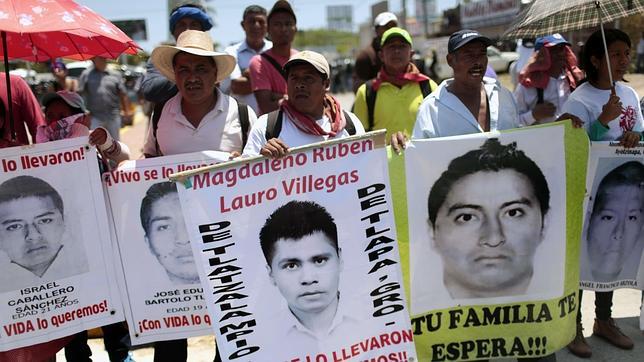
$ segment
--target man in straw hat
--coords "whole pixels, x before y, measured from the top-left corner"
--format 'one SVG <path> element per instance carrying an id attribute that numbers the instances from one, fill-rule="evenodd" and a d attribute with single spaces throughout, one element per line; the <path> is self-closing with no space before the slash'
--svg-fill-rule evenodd
<path id="1" fill-rule="evenodd" d="M 165 104 L 157 124 L 151 122 L 144 147 L 144 153 L 146 157 L 211 150 L 240 153 L 245 142 L 245 135 L 256 118 L 254 112 L 245 105 L 239 105 L 235 99 L 222 93 L 215 85 L 230 75 L 235 66 L 235 58 L 228 54 L 213 51 L 213 42 L 208 33 L 194 30 L 186 30 L 178 37 L 176 46 L 163 45 L 154 49 L 151 58 L 154 65 L 164 76 L 175 83 L 178 89 L 178 94 L 168 100 Z"/>
<path id="2" fill-rule="evenodd" d="M 338 100 L 328 93 L 330 82 L 330 70 L 328 62 L 321 54 L 311 51 L 303 51 L 296 54 L 285 64 L 284 69 L 287 80 L 288 98 L 282 102 L 278 110 L 261 116 L 250 132 L 248 142 L 244 150 L 244 155 L 256 155 L 261 154 L 268 157 L 277 158 L 282 157 L 287 154 L 290 146 L 296 147 L 326 140 L 347 137 L 351 135 L 364 133 L 364 129 L 358 118 L 353 114 L 342 109 Z"/>

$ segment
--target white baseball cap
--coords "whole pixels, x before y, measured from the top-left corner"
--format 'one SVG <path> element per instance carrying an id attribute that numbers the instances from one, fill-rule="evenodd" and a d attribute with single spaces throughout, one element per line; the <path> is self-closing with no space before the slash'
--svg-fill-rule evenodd
<path id="1" fill-rule="evenodd" d="M 398 24 L 398 19 L 396 15 L 394 13 L 388 12 L 384 12 L 377 15 L 374 21 L 374 27 L 383 26 L 387 24 L 392 21 L 394 21 Z"/>
<path id="2" fill-rule="evenodd" d="M 316 70 L 322 74 L 328 79 L 330 75 L 330 68 L 328 63 L 326 59 L 323 55 L 313 51 L 305 50 L 294 54 L 284 66 L 284 70 L 295 64 L 302 63 L 306 63 L 312 65 Z"/>

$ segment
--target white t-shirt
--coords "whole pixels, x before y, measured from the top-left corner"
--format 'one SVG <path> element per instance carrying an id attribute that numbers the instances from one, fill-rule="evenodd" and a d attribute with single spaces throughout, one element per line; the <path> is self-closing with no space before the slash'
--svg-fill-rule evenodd
<path id="1" fill-rule="evenodd" d="M 555 121 L 560 116 L 563 105 L 567 100 L 571 92 L 569 83 L 567 78 L 564 74 L 556 78 L 550 77 L 547 87 L 543 91 L 543 101 L 553 104 L 556 108 L 554 117 L 545 118 L 540 121 L 541 124 Z M 519 121 L 522 126 L 528 126 L 534 124 L 537 120 L 532 116 L 532 111 L 537 104 L 538 98 L 538 93 L 536 88 L 528 88 L 519 83 L 513 94 L 517 103 L 519 114 Z"/>
<path id="2" fill-rule="evenodd" d="M 290 147 L 296 147 L 329 140 L 329 136 L 318 136 L 305 133 L 298 129 L 289 116 L 287 112 L 283 112 L 282 128 L 278 137 L 280 139 Z M 260 117 L 252 128 L 250 132 L 246 146 L 242 155 L 251 156 L 259 155 L 262 148 L 267 142 L 265 135 L 267 126 L 268 114 L 265 114 Z M 352 112 L 346 112 L 350 117 L 356 130 L 356 135 L 364 134 L 365 130 L 359 119 Z M 331 124 L 326 116 L 324 116 L 316 121 L 325 132 L 331 131 Z M 334 138 L 344 138 L 350 136 L 345 128 L 341 133 L 337 134 Z"/>
<path id="3" fill-rule="evenodd" d="M 612 120 L 608 124 L 609 130 L 603 135 L 602 139 L 592 141 L 607 141 L 618 140 L 622 135 L 626 131 L 642 132 L 644 128 L 644 122 L 640 107 L 638 94 L 631 87 L 620 81 L 615 84 L 616 95 L 621 99 L 623 107 L 623 111 L 621 115 Z M 611 91 L 596 88 L 588 82 L 586 82 L 580 86 L 569 96 L 568 101 L 563 105 L 562 113 L 570 113 L 580 118 L 584 123 L 584 128 L 590 134 L 591 124 L 597 120 L 609 98 Z"/>
<path id="4" fill-rule="evenodd" d="M 170 155 L 203 151 L 208 150 L 230 152 L 242 150 L 242 138 L 241 125 L 239 121 L 237 102 L 234 98 L 224 94 L 217 89 L 217 101 L 213 109 L 205 115 L 197 127 L 193 126 L 182 113 L 181 106 L 181 94 L 179 93 L 167 101 L 163 108 L 158 124 L 156 135 L 161 155 Z M 150 122 L 143 150 L 144 154 L 157 155 L 154 135 L 151 122 Z M 249 108 L 248 112 L 250 127 L 254 124 L 256 117 L 255 113 Z"/>

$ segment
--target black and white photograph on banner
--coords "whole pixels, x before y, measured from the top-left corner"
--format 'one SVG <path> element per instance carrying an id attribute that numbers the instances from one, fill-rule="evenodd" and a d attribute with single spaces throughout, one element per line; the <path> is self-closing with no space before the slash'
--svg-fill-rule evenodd
<path id="1" fill-rule="evenodd" d="M 283 158 L 272 160 L 261 158 L 224 165 L 190 176 L 185 183 L 178 183 L 179 193 L 187 224 L 202 280 L 208 280 L 209 286 L 205 292 L 209 310 L 218 323 L 214 327 L 223 360 L 326 361 L 340 360 L 359 361 L 381 358 L 409 359 L 415 356 L 409 317 L 406 307 L 389 187 L 384 140 L 377 144 L 371 135 L 363 138 L 290 153 Z"/>
<path id="2" fill-rule="evenodd" d="M 211 334 L 210 319 L 206 311 L 205 302 L 177 191 L 177 184 L 168 180 L 170 174 L 228 160 L 229 154 L 208 151 L 125 162 L 115 170 L 103 175 L 103 182 L 107 190 L 120 262 L 119 276 L 132 343 L 137 344 Z"/>
<path id="3" fill-rule="evenodd" d="M 492 304 L 551 299 L 563 294 L 565 249 L 565 169 L 563 141 L 563 128 L 552 128 L 487 135 L 460 136 L 437 140 L 416 140 L 406 152 L 408 211 L 410 231 L 411 293 L 411 315 L 431 310 L 466 305 Z M 541 146 L 547 141 L 550 146 L 546 150 Z"/>
<path id="4" fill-rule="evenodd" d="M 86 255 L 82 241 L 76 240 L 75 236 L 80 234 L 71 232 L 76 218 L 65 217 L 64 202 L 59 192 L 43 179 L 22 174 L 0 183 L 0 250 L 4 253 L 0 266 L 0 293 L 22 288 L 26 285 L 43 283 L 43 281 L 61 279 L 89 271 Z"/>
<path id="5" fill-rule="evenodd" d="M 152 185 L 148 188 L 142 201 L 140 211 L 141 225 L 143 229 L 145 242 L 151 254 L 155 256 L 159 264 L 165 271 L 170 282 L 174 285 L 196 284 L 200 282 L 182 214 L 175 182 L 163 181 Z"/>
<path id="6" fill-rule="evenodd" d="M 641 155 L 644 145 L 626 150 L 640 154 L 624 153 L 621 147 L 602 142 L 592 145 L 587 180 L 587 188 L 590 194 L 586 209 L 582 245 L 581 272 L 580 279 L 582 288 L 594 290 L 611 290 L 619 288 L 642 288 L 644 280 L 639 275 L 643 268 L 642 252 L 644 248 L 644 162 Z"/>
<path id="7" fill-rule="evenodd" d="M 43 342 L 95 327 L 120 321 L 124 318 L 112 260 L 113 252 L 95 148 L 87 146 L 87 137 L 21 148 L 0 149 L 0 296 L 3 301 L 1 311 L 0 351 Z"/>

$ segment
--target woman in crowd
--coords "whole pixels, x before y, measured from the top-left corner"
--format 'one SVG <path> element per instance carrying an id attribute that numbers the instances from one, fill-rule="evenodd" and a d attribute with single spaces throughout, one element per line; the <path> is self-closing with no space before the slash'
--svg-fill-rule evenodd
<path id="1" fill-rule="evenodd" d="M 630 65 L 631 42 L 627 34 L 617 29 L 606 29 L 605 34 L 610 64 L 609 68 L 605 56 L 604 45 L 600 31 L 594 32 L 587 40 L 581 59 L 581 64 L 586 73 L 586 81 L 573 92 L 563 107 L 563 111 L 575 115 L 581 119 L 591 141 L 619 141 L 625 147 L 635 147 L 642 138 L 644 123 L 637 93 L 622 80 Z M 633 349 L 633 341 L 628 336 L 624 335 L 611 317 L 613 292 L 595 292 L 595 322 L 593 328 L 593 334 L 622 349 Z M 576 337 L 568 346 L 572 353 L 580 357 L 589 358 L 593 352 L 583 337 L 580 312 L 577 319 L 578 324 Z M 615 82 L 611 85 L 610 74 Z M 580 291 L 579 306 L 581 306 L 581 289 Z"/>

